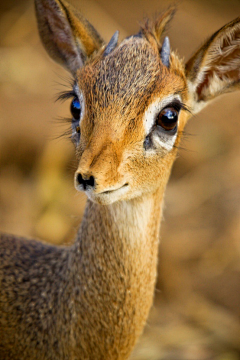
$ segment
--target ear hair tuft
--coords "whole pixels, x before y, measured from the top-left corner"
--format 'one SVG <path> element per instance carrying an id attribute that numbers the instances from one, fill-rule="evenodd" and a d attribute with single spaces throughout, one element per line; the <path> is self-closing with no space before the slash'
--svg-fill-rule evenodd
<path id="1" fill-rule="evenodd" d="M 116 31 L 110 40 L 106 47 L 104 52 L 104 56 L 106 56 L 110 54 L 116 47 L 118 42 L 119 32 L 120 31 Z"/>

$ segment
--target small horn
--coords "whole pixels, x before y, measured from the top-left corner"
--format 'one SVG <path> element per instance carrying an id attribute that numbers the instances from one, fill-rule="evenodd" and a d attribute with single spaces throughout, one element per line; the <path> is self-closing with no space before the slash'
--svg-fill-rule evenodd
<path id="1" fill-rule="evenodd" d="M 110 40 L 104 52 L 104 56 L 106 56 L 112 52 L 115 48 L 117 46 L 119 34 L 119 31 L 116 31 Z"/>
<path id="2" fill-rule="evenodd" d="M 167 66 L 169 69 L 170 61 L 170 42 L 168 37 L 164 37 L 166 38 L 164 39 L 160 55 L 163 65 Z"/>

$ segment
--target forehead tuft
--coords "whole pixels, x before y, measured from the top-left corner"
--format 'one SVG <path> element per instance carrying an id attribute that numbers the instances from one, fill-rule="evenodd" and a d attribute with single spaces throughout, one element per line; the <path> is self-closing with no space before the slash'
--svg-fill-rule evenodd
<path id="1" fill-rule="evenodd" d="M 91 95 L 92 100 L 97 100 L 98 104 L 104 101 L 104 107 L 115 101 L 124 100 L 125 106 L 132 104 L 136 97 L 140 98 L 142 96 L 146 97 L 148 93 L 152 92 L 157 82 L 165 75 L 166 71 L 165 67 L 161 64 L 160 57 L 158 53 L 150 44 L 146 39 L 133 36 L 125 40 L 111 53 L 108 56 L 100 58 L 97 62 L 88 65 L 82 69 L 79 75 L 81 88 L 86 88 L 87 93 Z"/>
<path id="2" fill-rule="evenodd" d="M 102 55 L 94 59 L 84 67 L 79 70 L 78 77 L 79 87 L 84 96 L 88 118 L 93 119 L 115 119 L 120 122 L 126 122 L 126 120 L 138 119 L 149 104 L 157 98 L 161 99 L 172 94 L 183 93 L 186 88 L 181 62 L 173 52 L 171 54 L 171 66 L 168 68 L 162 64 L 160 57 L 159 50 L 155 43 L 148 40 L 144 37 L 139 37 L 133 36 L 126 39 L 114 50 L 107 56 Z"/>

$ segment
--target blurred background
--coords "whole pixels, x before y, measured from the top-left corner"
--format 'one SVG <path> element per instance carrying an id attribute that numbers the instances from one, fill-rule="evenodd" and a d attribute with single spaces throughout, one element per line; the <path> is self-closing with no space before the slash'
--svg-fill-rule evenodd
<path id="1" fill-rule="evenodd" d="M 155 301 L 146 328 L 132 356 L 136 360 L 240 360 L 240 109 L 239 92 L 221 97 L 192 119 L 188 126 L 167 190 L 159 256 L 159 274 L 156 287 Z M 51 243 L 60 244 L 71 242 L 82 216 L 85 204 L 85 195 L 76 193 L 73 186 L 73 176 L 75 168 L 74 149 L 67 136 L 62 136 L 70 127 L 58 118 L 69 116 L 69 103 L 55 103 L 57 93 L 69 87 L 70 76 L 48 58 L 39 40 L 32 1 L 26 0 L 0 1 L 0 206 L 0 227 L 1 231 L 32 237 L 42 238 Z M 240 0 L 186 0 L 178 2 L 178 11 L 169 31 L 172 49 L 177 49 L 181 57 L 188 59 L 201 43 L 216 30 L 240 14 Z M 165 9 L 172 2 L 165 0 L 160 1 L 154 0 L 82 0 L 73 2 L 93 24 L 107 41 L 116 30 L 120 30 L 121 39 L 138 31 L 138 21 L 144 17 Z"/>

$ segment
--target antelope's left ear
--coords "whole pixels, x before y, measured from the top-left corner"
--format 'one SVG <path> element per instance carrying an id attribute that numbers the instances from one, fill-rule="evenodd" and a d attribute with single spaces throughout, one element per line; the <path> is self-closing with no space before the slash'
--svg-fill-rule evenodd
<path id="1" fill-rule="evenodd" d="M 240 89 L 240 16 L 238 18 L 232 21 L 213 34 L 188 62 L 186 65 L 186 72 L 190 93 L 193 96 L 192 101 L 192 105 L 193 113 L 196 113 L 202 109 L 209 101 L 222 94 Z"/>

